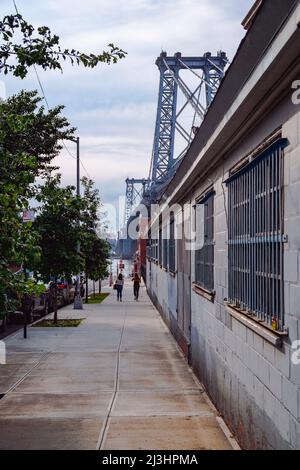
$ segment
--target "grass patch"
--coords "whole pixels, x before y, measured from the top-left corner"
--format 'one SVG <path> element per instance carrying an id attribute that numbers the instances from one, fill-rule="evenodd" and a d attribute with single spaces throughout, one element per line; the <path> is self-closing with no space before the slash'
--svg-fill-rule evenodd
<path id="1" fill-rule="evenodd" d="M 45 319 L 31 326 L 36 327 L 40 327 L 44 328 L 51 327 L 78 327 L 80 324 L 84 319 L 80 319 L 58 319 L 57 323 L 55 324 L 54 325 L 53 319 Z"/>
<path id="2" fill-rule="evenodd" d="M 98 294 L 93 294 L 89 297 L 88 304 L 97 304 L 102 302 L 109 294 L 110 293 L 102 293 Z"/>

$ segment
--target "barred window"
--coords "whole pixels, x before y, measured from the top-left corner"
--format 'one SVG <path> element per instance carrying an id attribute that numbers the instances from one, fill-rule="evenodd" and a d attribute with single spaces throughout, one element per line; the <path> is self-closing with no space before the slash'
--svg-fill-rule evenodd
<path id="1" fill-rule="evenodd" d="M 149 239 L 149 235 L 147 240 L 146 247 L 146 254 L 147 258 L 151 258 L 151 247 L 152 241 L 150 237 Z"/>
<path id="2" fill-rule="evenodd" d="M 168 269 L 168 245 L 167 230 L 167 226 L 166 226 L 163 231 L 163 259 L 162 264 L 165 269 Z"/>
<path id="3" fill-rule="evenodd" d="M 158 243 L 157 239 L 156 238 L 152 238 L 151 243 L 151 257 L 155 262 L 157 259 Z"/>
<path id="4" fill-rule="evenodd" d="M 204 240 L 203 247 L 195 251 L 195 280 L 196 284 L 211 292 L 214 290 L 214 191 L 210 191 L 210 193 L 196 205 L 203 205 L 204 213 L 204 220 L 200 222 L 196 216 L 196 231 L 200 230 L 198 223 L 204 223 L 203 231 L 204 233 Z"/>
<path id="5" fill-rule="evenodd" d="M 175 273 L 176 268 L 175 263 L 175 226 L 174 213 L 171 213 L 170 218 L 170 227 L 169 246 L 169 270 L 173 273 Z"/>
<path id="6" fill-rule="evenodd" d="M 284 294 L 283 271 L 284 238 L 283 199 L 283 161 L 284 149 L 286 141 L 282 139 L 270 147 L 238 173 L 228 180 L 229 200 L 229 303 L 246 313 L 254 316 L 261 321 L 265 322 L 274 329 L 282 330 L 284 326 Z"/>
<path id="7" fill-rule="evenodd" d="M 154 239 L 152 239 L 151 242 L 151 259 L 154 259 Z"/>
<path id="8" fill-rule="evenodd" d="M 160 265 L 162 265 L 162 220 L 161 222 L 162 216 L 160 216 L 159 223 L 159 231 L 158 248 L 159 257 L 158 260 Z"/>

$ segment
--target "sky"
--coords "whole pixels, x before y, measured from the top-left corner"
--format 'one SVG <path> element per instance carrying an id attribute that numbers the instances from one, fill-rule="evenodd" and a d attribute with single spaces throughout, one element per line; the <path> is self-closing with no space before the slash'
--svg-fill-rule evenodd
<path id="1" fill-rule="evenodd" d="M 25 19 L 36 27 L 47 24 L 54 33 L 59 35 L 62 46 L 95 53 L 101 52 L 111 42 L 128 52 L 127 58 L 114 65 L 101 65 L 91 70 L 65 64 L 63 75 L 58 71 L 38 71 L 50 107 L 60 104 L 65 104 L 64 114 L 76 129 L 81 142 L 81 158 L 86 171 L 82 169 L 82 174 L 88 174 L 95 182 L 104 204 L 117 204 L 119 196 L 125 194 L 125 181 L 126 177 L 143 178 L 148 176 L 152 150 L 157 102 L 159 74 L 155 61 L 163 50 L 172 55 L 179 51 L 186 56 L 200 56 L 210 50 L 214 55 L 221 49 L 232 59 L 245 32 L 241 22 L 255 0 L 42 0 L 16 0 L 18 9 Z M 40 89 L 34 72 L 32 69 L 25 80 L 9 77 L 0 77 L 0 94 L 8 96 L 23 89 Z M 76 167 L 74 160 L 64 148 L 54 164 L 59 164 L 64 184 L 74 184 Z M 14 12 L 13 0 L 0 0 L 0 17 Z M 70 153 L 75 155 L 76 151 L 72 143 L 67 143 Z"/>

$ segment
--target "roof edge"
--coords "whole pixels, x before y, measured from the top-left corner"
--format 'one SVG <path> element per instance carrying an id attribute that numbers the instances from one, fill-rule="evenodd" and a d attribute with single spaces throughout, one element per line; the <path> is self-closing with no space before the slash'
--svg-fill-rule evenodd
<path id="1" fill-rule="evenodd" d="M 241 23 L 245 30 L 248 31 L 252 25 L 254 21 L 259 9 L 263 2 L 263 0 L 255 0 L 255 2 L 251 8 L 242 22 L 243 23 Z"/>

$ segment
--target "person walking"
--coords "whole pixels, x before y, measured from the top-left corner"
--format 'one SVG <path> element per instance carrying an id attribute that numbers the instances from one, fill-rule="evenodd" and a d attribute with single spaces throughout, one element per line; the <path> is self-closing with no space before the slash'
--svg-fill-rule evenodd
<path id="1" fill-rule="evenodd" d="M 117 299 L 118 301 L 122 301 L 122 294 L 124 283 L 124 279 L 122 274 L 120 273 L 118 276 L 118 277 L 115 284 L 116 284 L 117 294 Z"/>
<path id="2" fill-rule="evenodd" d="M 133 286 L 134 296 L 135 300 L 138 300 L 139 296 L 139 292 L 141 280 L 138 274 L 139 273 L 135 273 L 133 279 Z"/>

